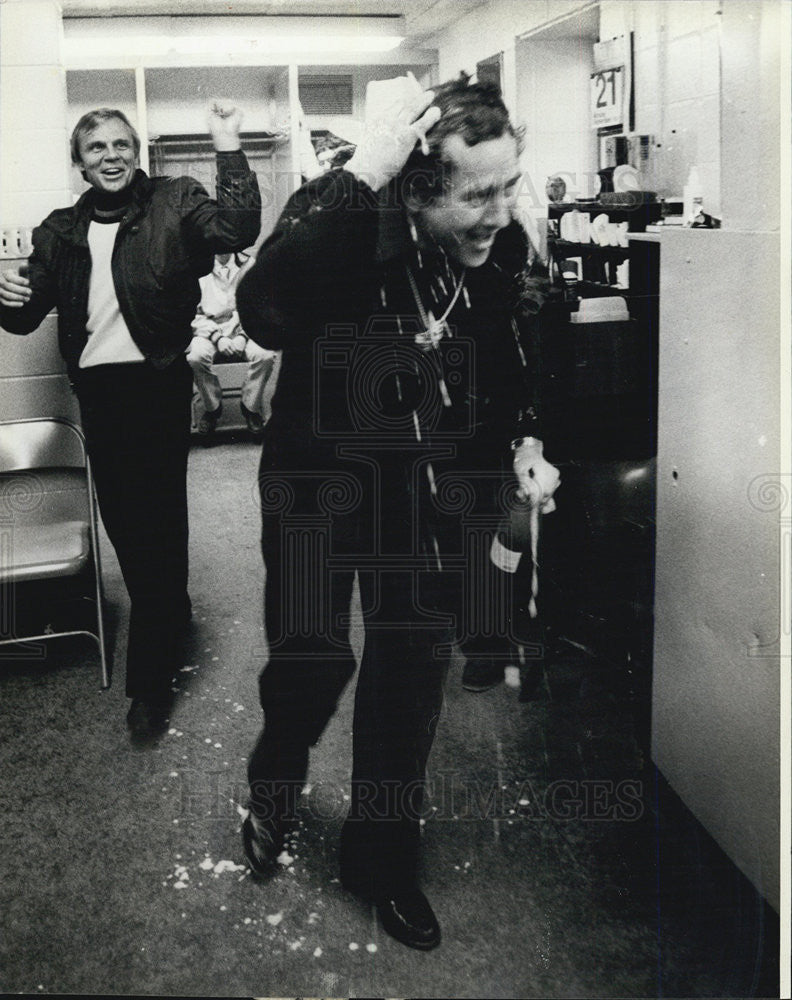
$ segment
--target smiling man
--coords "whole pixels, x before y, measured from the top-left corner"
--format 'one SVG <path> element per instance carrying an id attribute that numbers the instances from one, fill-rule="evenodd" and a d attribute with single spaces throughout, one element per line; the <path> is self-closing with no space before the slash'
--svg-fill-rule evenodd
<path id="1" fill-rule="evenodd" d="M 98 124 L 90 131 L 76 130 L 72 140 L 72 152 L 73 162 L 78 165 L 85 180 L 95 189 L 105 192 L 120 192 L 131 184 L 139 164 L 139 144 L 130 126 L 118 117 L 96 118 Z"/>
<path id="2" fill-rule="evenodd" d="M 79 405 L 103 520 L 118 557 L 131 602 L 125 691 L 131 699 L 128 721 L 133 739 L 146 742 L 165 729 L 171 707 L 173 678 L 182 664 L 181 642 L 191 609 L 188 591 L 186 476 L 193 374 L 184 357 L 200 295 L 199 278 L 211 271 L 215 253 L 240 251 L 254 243 L 260 227 L 260 197 L 257 183 L 239 146 L 240 112 L 234 105 L 215 102 L 209 113 L 209 126 L 217 156 L 217 200 L 192 178 L 149 178 L 139 167 L 140 138 L 121 110 L 102 108 L 83 115 L 71 135 L 71 158 L 90 186 L 73 207 L 53 211 L 33 233 L 33 251 L 24 274 L 12 270 L 0 275 L 0 325 L 9 332 L 23 335 L 36 329 L 50 309 L 57 308 L 59 344 Z"/>
<path id="3" fill-rule="evenodd" d="M 482 607 L 477 561 L 500 516 L 495 497 L 513 481 L 511 443 L 533 431 L 535 417 L 514 320 L 530 258 L 528 240 L 512 214 L 520 175 L 518 138 L 497 89 L 459 79 L 425 93 L 402 77 L 394 85 L 387 115 L 373 122 L 345 169 L 329 171 L 296 192 L 237 292 L 238 311 L 245 331 L 266 348 L 283 351 L 281 373 L 265 435 L 260 473 L 266 577 L 265 616 L 270 658 L 259 679 L 265 726 L 249 761 L 250 811 L 242 829 L 249 866 L 260 876 L 274 871 L 307 775 L 310 746 L 318 741 L 356 664 L 349 641 L 349 607 L 357 574 L 365 634 L 354 708 L 351 802 L 341 839 L 341 881 L 348 890 L 373 902 L 386 931 L 407 946 L 427 951 L 440 943 L 440 926 L 417 882 L 426 768 L 437 725 L 452 641 L 476 634 L 491 606 Z"/>
<path id="4" fill-rule="evenodd" d="M 442 165 L 446 179 L 442 195 L 422 203 L 414 198 L 407 202 L 422 243 L 441 246 L 454 260 L 467 267 L 478 268 L 487 261 L 499 231 L 507 227 L 512 220 L 512 209 L 521 174 L 518 161 L 515 135 L 507 132 L 500 136 L 471 146 L 458 134 L 449 134 L 442 144 Z"/>

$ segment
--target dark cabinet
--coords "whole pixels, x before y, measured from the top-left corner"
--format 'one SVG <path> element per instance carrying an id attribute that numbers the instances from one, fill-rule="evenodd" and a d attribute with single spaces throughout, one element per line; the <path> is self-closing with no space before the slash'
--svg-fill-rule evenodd
<path id="1" fill-rule="evenodd" d="M 659 238 L 643 231 L 658 216 L 660 206 L 651 203 L 619 210 L 593 203 L 578 203 L 568 206 L 551 206 L 548 233 L 553 277 L 564 293 L 565 304 L 547 312 L 537 329 L 543 396 L 543 430 L 546 457 L 561 469 L 561 485 L 556 495 L 556 511 L 542 519 L 540 599 L 548 653 L 543 667 L 551 690 L 566 678 L 577 678 L 581 695 L 604 687 L 632 714 L 640 744 L 648 749 L 653 617 L 653 576 L 659 291 Z M 559 223 L 565 212 L 585 207 L 589 215 L 605 210 L 614 221 L 628 222 L 627 245 L 615 247 L 562 239 Z M 578 323 L 570 321 L 580 299 L 617 295 L 626 301 L 628 318 L 622 321 Z M 574 286 L 562 281 L 561 261 L 578 257 L 582 269 Z M 617 268 L 620 276 L 629 287 L 616 287 Z"/>
<path id="2" fill-rule="evenodd" d="M 657 429 L 657 377 L 659 289 L 659 243 L 643 231 L 661 215 L 658 202 L 613 205 L 600 202 L 577 202 L 548 207 L 548 244 L 553 278 L 563 290 L 566 307 L 539 330 L 548 442 L 559 460 L 638 460 L 656 455 Z M 578 323 L 571 321 L 581 299 L 616 296 L 625 299 L 629 318 L 621 321 Z M 592 220 L 606 214 L 610 222 L 629 226 L 621 235 L 627 246 L 609 246 L 563 239 L 560 231 L 582 230 L 581 236 L 591 232 Z M 570 258 L 579 263 L 577 282 L 562 275 Z M 581 228 L 576 223 L 583 214 L 589 217 Z M 573 227 L 563 222 L 564 217 L 575 220 Z"/>
<path id="3" fill-rule="evenodd" d="M 577 276 L 576 295 L 584 297 L 624 293 L 632 287 L 632 269 L 631 249 L 628 242 L 631 234 L 645 232 L 647 226 L 661 219 L 662 206 L 641 192 L 626 192 L 606 195 L 600 201 L 580 201 L 548 205 L 548 247 L 552 263 L 559 280 L 563 280 L 564 270 L 562 262 L 570 259 L 580 261 Z M 627 261 L 630 267 L 621 276 L 626 279 L 619 282 L 619 265 Z M 612 245 L 611 237 L 619 241 L 620 245 Z"/>

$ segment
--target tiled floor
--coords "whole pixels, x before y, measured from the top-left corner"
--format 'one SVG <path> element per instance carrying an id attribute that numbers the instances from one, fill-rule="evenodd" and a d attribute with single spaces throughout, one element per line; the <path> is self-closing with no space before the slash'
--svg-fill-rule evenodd
<path id="1" fill-rule="evenodd" d="M 410 951 L 383 935 L 369 909 L 341 889 L 336 879 L 337 835 L 344 814 L 350 762 L 351 689 L 314 755 L 290 862 L 270 883 L 254 882 L 244 866 L 239 834 L 246 759 L 259 727 L 256 682 L 264 651 L 260 614 L 262 588 L 255 493 L 256 449 L 247 442 L 228 440 L 191 454 L 191 574 L 196 623 L 171 732 L 153 749 L 130 748 L 124 725 L 123 670 L 109 692 L 99 692 L 95 653 L 82 641 L 53 643 L 43 662 L 0 662 L 0 807 L 4 819 L 0 857 L 0 989 L 4 992 L 225 996 L 510 997 L 777 996 L 777 919 L 654 773 L 627 707 L 612 696 L 607 681 L 580 689 L 586 671 L 578 662 L 552 663 L 534 701 L 523 704 L 506 684 L 478 696 L 461 690 L 459 661 L 449 679 L 447 702 L 430 765 L 431 802 L 424 829 L 425 887 L 443 926 L 443 946 L 428 955 Z M 112 627 L 123 642 L 127 603 L 110 546 L 104 554 Z"/>

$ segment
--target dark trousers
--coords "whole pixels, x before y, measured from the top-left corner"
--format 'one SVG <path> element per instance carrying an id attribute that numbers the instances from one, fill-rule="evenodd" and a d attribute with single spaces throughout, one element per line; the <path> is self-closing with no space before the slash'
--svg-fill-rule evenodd
<path id="1" fill-rule="evenodd" d="M 335 710 L 340 695 L 356 668 L 349 640 L 349 609 L 357 563 L 365 637 L 354 705 L 352 791 L 350 807 L 342 834 L 341 861 L 343 877 L 373 895 L 416 881 L 426 767 L 442 704 L 444 682 L 450 654 L 448 625 L 434 611 L 442 599 L 441 573 L 424 573 L 416 584 L 415 568 L 396 565 L 387 569 L 364 555 L 372 550 L 360 526 L 367 520 L 353 514 L 336 514 L 328 531 L 316 518 L 303 521 L 264 511 L 262 545 L 266 571 L 265 616 L 270 658 L 260 677 L 260 696 L 266 723 L 248 764 L 252 808 L 261 815 L 292 813 L 307 772 L 308 748 L 317 742 Z"/>
<path id="2" fill-rule="evenodd" d="M 116 552 L 131 602 L 125 693 L 130 697 L 165 698 L 181 662 L 183 634 L 190 607 L 187 591 L 188 561 L 188 525 L 186 481 L 192 387 L 192 374 L 185 360 L 180 357 L 164 370 L 157 370 L 147 363 L 98 366 L 80 370 L 76 386 L 102 520 Z"/>

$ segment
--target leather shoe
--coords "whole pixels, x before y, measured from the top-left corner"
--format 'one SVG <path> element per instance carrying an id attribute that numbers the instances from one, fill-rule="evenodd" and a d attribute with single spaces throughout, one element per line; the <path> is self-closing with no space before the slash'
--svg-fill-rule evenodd
<path id="1" fill-rule="evenodd" d="M 277 866 L 277 859 L 283 849 L 287 826 L 284 822 L 276 819 L 260 819 L 250 809 L 248 815 L 243 822 L 242 827 L 243 846 L 248 864 L 254 875 L 264 878 L 273 874 Z"/>
<path id="2" fill-rule="evenodd" d="M 222 403 L 215 410 L 205 411 L 198 422 L 197 429 L 197 434 L 204 438 L 209 438 L 214 433 L 217 424 L 222 413 Z"/>
<path id="3" fill-rule="evenodd" d="M 438 921 L 425 895 L 416 886 L 398 890 L 374 901 L 383 929 L 394 938 L 409 947 L 420 950 L 430 950 L 438 946 L 441 940 L 441 933 Z"/>
<path id="4" fill-rule="evenodd" d="M 361 884 L 350 878 L 345 877 L 342 872 L 341 883 L 347 890 L 372 902 L 376 909 L 383 928 L 386 932 L 401 943 L 415 949 L 428 951 L 438 946 L 441 941 L 441 930 L 436 917 L 425 895 L 416 886 L 409 886 L 370 897 Z"/>
<path id="5" fill-rule="evenodd" d="M 166 731 L 169 725 L 171 705 L 170 700 L 155 701 L 138 698 L 133 698 L 127 716 L 127 722 L 133 742 L 142 743 L 153 740 Z"/>
<path id="6" fill-rule="evenodd" d="M 244 404 L 240 402 L 240 407 L 241 413 L 246 422 L 248 430 L 253 436 L 258 437 L 263 433 L 264 423 L 262 416 L 259 412 L 249 410 Z"/>

